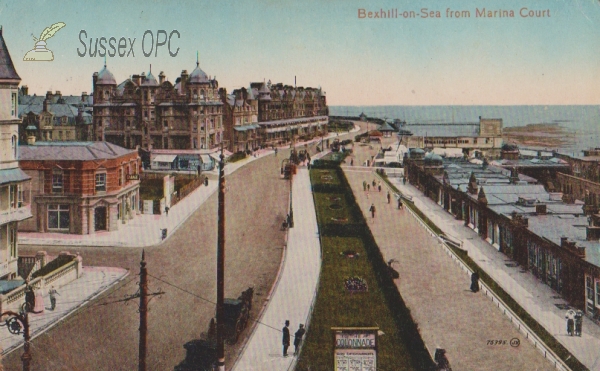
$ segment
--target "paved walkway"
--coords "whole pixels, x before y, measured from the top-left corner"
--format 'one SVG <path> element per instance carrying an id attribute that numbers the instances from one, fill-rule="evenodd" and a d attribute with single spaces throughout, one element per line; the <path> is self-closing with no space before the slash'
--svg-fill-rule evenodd
<path id="1" fill-rule="evenodd" d="M 321 264 L 321 253 L 316 216 L 308 170 L 301 167 L 293 179 L 292 196 L 294 216 L 294 228 L 289 229 L 286 249 L 283 263 L 270 300 L 259 321 L 233 369 L 237 371 L 251 371 L 291 370 L 295 361 L 293 355 L 293 335 L 300 323 L 304 324 L 310 332 L 309 320 L 317 287 Z M 282 335 L 281 330 L 284 326 L 285 319 L 290 321 L 291 345 L 288 351 L 289 357 L 284 358 L 282 354 Z"/>
<path id="2" fill-rule="evenodd" d="M 372 171 L 363 169 L 357 170 L 346 167 L 344 169 L 357 201 L 368 221 L 369 226 L 386 261 L 393 259 L 392 265 L 401 275 L 395 282 L 414 319 L 418 324 L 420 333 L 429 351 L 433 355 L 437 347 L 444 348 L 453 370 L 552 370 L 552 365 L 538 352 L 485 295 L 472 293 L 469 289 L 470 280 L 441 248 L 437 239 L 429 234 L 410 214 L 406 209 L 398 210 L 396 200 L 391 196 L 391 204 L 387 203 L 387 186 L 382 181 L 382 192 L 364 192 L 362 182 L 378 180 Z M 521 340 L 521 346 L 513 347 L 508 344 L 513 337 Z M 371 204 L 375 204 L 376 212 L 373 219 L 368 210 Z M 489 345 L 488 341 L 502 340 L 507 342 L 499 345 Z"/>
<path id="3" fill-rule="evenodd" d="M 50 301 L 47 290 L 43 294 L 43 301 L 45 305 L 45 309 L 42 313 L 36 314 L 30 313 L 28 316 L 30 327 L 30 336 L 33 339 L 46 331 L 80 308 L 83 310 L 93 310 L 91 306 L 86 306 L 89 302 L 122 280 L 129 274 L 128 270 L 120 268 L 100 267 L 83 267 L 83 272 L 80 278 L 58 288 L 57 304 L 55 310 L 50 310 Z M 23 346 L 23 335 L 11 335 L 7 330 L 0 332 L 0 346 L 3 350 L 1 355 L 5 355 Z M 124 295 L 118 295 L 120 299 Z"/>
<path id="4" fill-rule="evenodd" d="M 442 208 L 411 185 L 403 185 L 400 178 L 390 178 L 396 187 L 405 194 L 412 196 L 416 206 L 442 230 L 448 235 L 462 242 L 462 248 L 468 251 L 470 257 L 487 273 L 531 315 L 581 362 L 591 370 L 600 370 L 600 327 L 584 316 L 583 335 L 579 337 L 567 336 L 566 332 L 565 311 L 556 307 L 567 304 L 557 293 L 520 267 L 515 267 L 511 260 L 488 243 L 484 241 L 472 230 L 464 226 L 463 222 L 456 219 Z"/>

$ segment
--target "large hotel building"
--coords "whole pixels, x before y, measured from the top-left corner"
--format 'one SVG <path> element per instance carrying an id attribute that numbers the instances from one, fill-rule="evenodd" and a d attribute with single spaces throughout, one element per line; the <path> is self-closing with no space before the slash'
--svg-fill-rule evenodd
<path id="1" fill-rule="evenodd" d="M 189 74 L 185 69 L 172 85 L 161 71 L 157 80 L 152 73 L 133 75 L 118 85 L 113 74 L 105 67 L 93 75 L 93 140 L 106 141 L 126 148 L 163 149 L 190 149 L 207 150 L 216 149 L 225 140 L 230 151 L 243 151 L 286 143 L 294 138 L 305 139 L 319 135 L 327 130 L 328 112 L 325 95 L 320 89 L 299 87 L 261 82 L 251 83 L 248 89 L 235 90 L 229 95 L 225 89 L 219 89 L 218 81 L 204 73 L 197 62 L 196 68 Z"/>

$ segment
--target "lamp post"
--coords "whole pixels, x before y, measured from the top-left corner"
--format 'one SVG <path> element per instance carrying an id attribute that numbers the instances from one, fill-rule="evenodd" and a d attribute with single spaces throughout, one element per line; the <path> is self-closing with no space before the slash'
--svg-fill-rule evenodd
<path id="1" fill-rule="evenodd" d="M 225 371 L 224 338 L 224 284 L 225 240 L 225 188 L 223 142 L 221 142 L 221 151 L 219 165 L 218 221 L 217 271 L 217 306 L 216 311 L 217 329 L 217 361 L 218 371 Z"/>
<path id="2" fill-rule="evenodd" d="M 9 316 L 4 322 L 7 327 L 8 331 L 12 334 L 18 335 L 22 333 L 24 338 L 24 352 L 21 358 L 23 366 L 23 371 L 30 371 L 30 365 L 32 358 L 30 351 L 30 338 L 28 318 L 28 314 L 26 310 L 21 313 L 17 313 L 10 311 L 3 312 L 0 317 Z"/>

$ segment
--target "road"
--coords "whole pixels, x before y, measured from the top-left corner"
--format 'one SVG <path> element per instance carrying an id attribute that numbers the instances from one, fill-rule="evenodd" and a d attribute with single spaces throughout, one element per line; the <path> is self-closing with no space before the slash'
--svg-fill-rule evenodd
<path id="1" fill-rule="evenodd" d="M 207 329 L 210 318 L 214 315 L 216 294 L 217 195 L 216 192 L 162 245 L 146 249 L 150 293 L 162 290 L 165 294 L 150 300 L 148 339 L 148 370 L 171 370 L 185 358 L 184 342 L 200 337 Z M 112 302 L 136 293 L 141 249 L 125 248 L 82 247 L 68 250 L 82 254 L 85 265 L 125 267 L 133 272 L 129 279 L 39 337 L 32 341 L 33 360 L 31 369 L 41 371 L 64 370 L 133 370 L 138 368 L 138 334 L 139 319 L 137 300 L 103 305 L 98 304 Z M 250 163 L 226 178 L 226 257 L 225 290 L 226 296 L 235 298 L 250 285 L 255 286 L 255 299 L 250 318 L 257 316 L 274 281 L 281 261 L 285 235 L 279 228 L 288 210 L 289 183 L 280 179 L 279 172 L 282 158 L 289 156 L 289 151 L 280 151 L 278 156 L 271 155 Z M 21 370 L 21 349 L 6 356 L 3 362 L 7 370 Z M 226 346 L 226 363 L 230 368 L 241 345 L 241 341 L 235 346 Z M 22 252 L 45 250 L 54 255 L 65 248 L 58 247 L 29 246 L 20 248 Z"/>

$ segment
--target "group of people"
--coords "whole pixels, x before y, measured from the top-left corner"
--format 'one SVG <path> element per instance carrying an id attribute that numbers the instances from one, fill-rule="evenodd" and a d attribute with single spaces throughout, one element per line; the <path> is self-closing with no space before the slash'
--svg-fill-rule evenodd
<path id="1" fill-rule="evenodd" d="M 289 320 L 285 320 L 285 325 L 282 330 L 283 336 L 282 340 L 283 350 L 283 357 L 289 357 L 287 352 L 290 345 L 290 335 L 289 324 L 290 324 Z M 294 356 L 297 356 L 299 354 L 299 350 L 302 342 L 303 337 L 306 331 L 303 324 L 299 324 L 299 328 L 294 335 Z"/>
<path id="2" fill-rule="evenodd" d="M 565 317 L 567 321 L 567 334 L 570 336 L 582 336 L 583 313 L 581 310 L 577 310 L 569 309 L 567 312 Z"/>
<path id="3" fill-rule="evenodd" d="M 24 310 L 28 312 L 35 313 L 39 313 L 43 312 L 44 307 L 42 293 L 39 291 L 36 293 L 31 285 L 27 282 L 25 290 L 25 297 Z M 52 286 L 48 291 L 49 299 L 50 297 L 51 307 L 49 308 L 44 308 L 54 311 L 56 307 L 56 296 L 60 295 L 56 289 Z"/>

